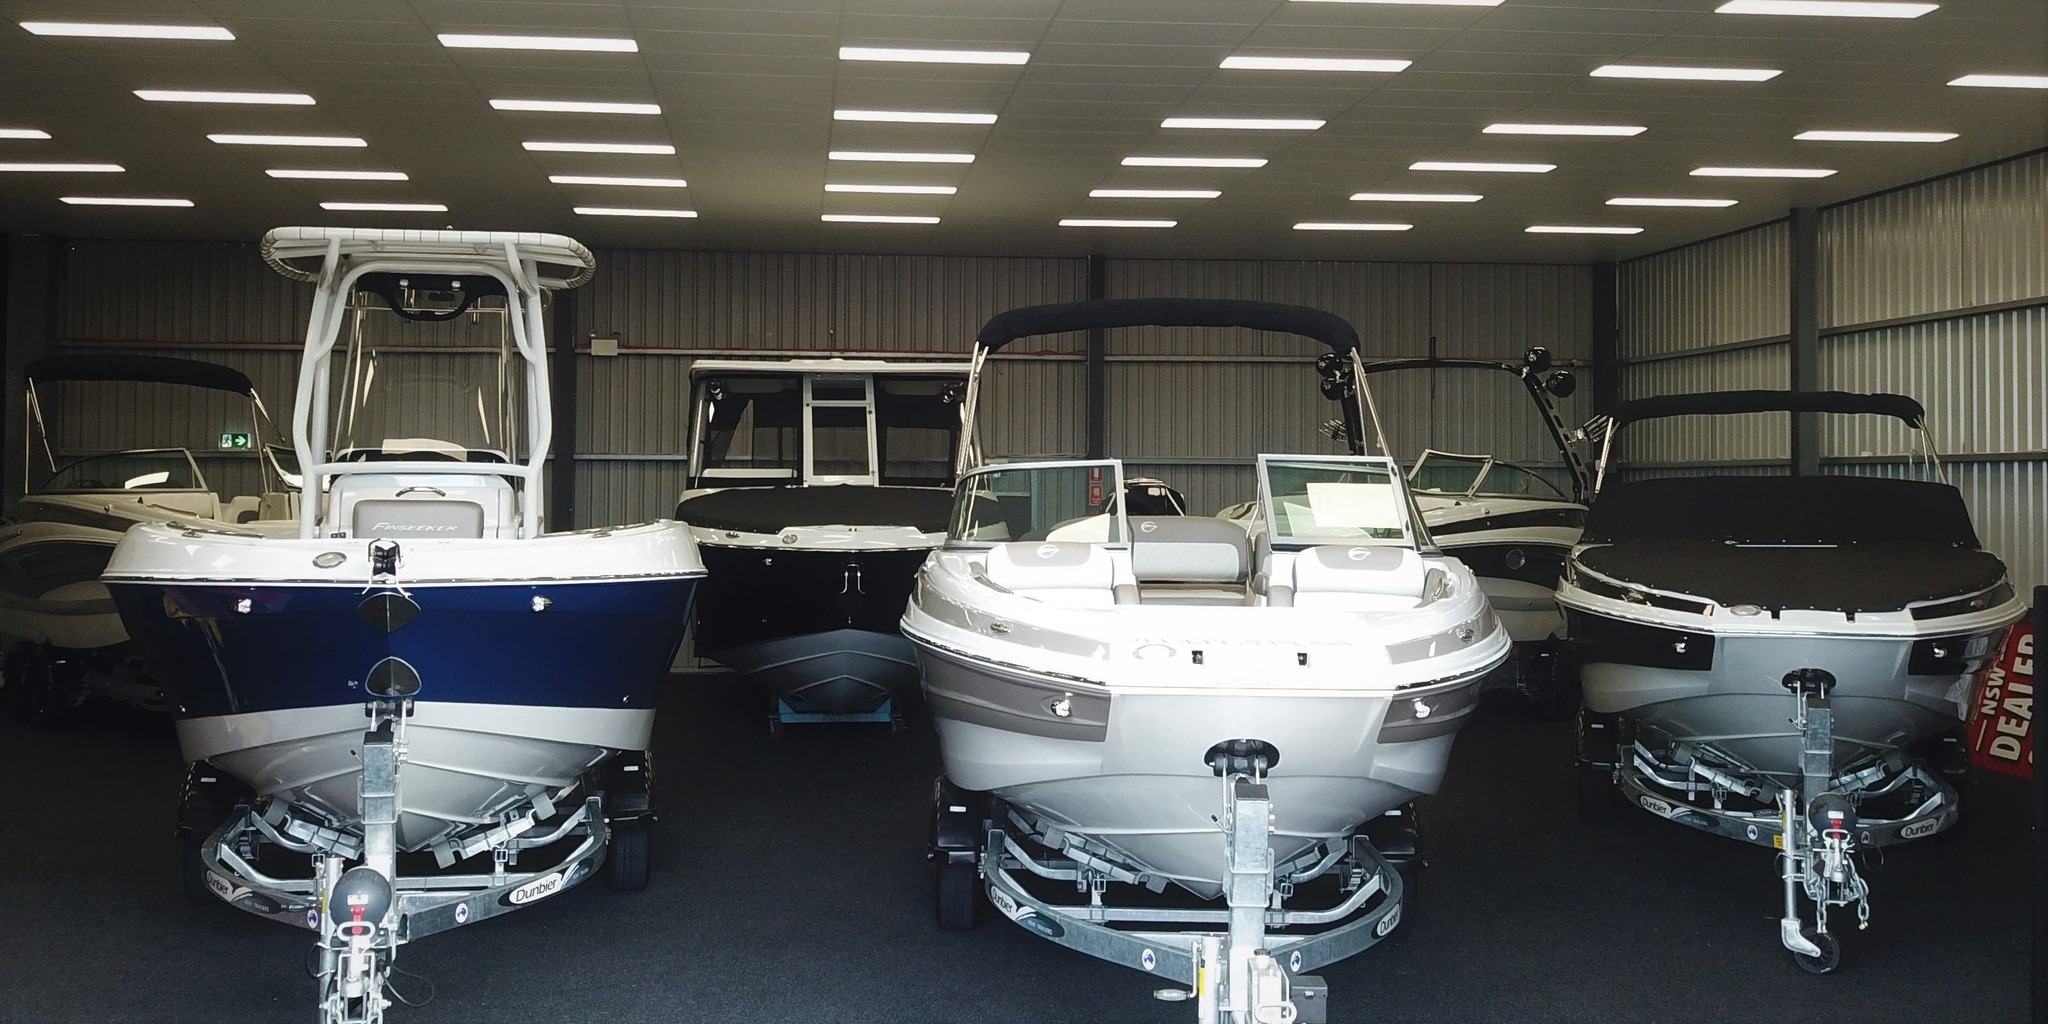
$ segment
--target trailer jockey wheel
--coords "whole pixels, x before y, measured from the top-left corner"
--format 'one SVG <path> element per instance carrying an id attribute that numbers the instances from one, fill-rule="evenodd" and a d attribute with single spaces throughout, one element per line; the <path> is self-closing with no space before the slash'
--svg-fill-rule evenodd
<path id="1" fill-rule="evenodd" d="M 1811 956 L 1796 952 L 1792 954 L 1799 967 L 1808 973 L 1816 975 L 1823 975 L 1832 972 L 1840 963 L 1841 953 L 1839 941 L 1833 934 L 1822 934 L 1807 930 L 1802 933 L 1805 938 L 1819 948 L 1820 956 Z"/>

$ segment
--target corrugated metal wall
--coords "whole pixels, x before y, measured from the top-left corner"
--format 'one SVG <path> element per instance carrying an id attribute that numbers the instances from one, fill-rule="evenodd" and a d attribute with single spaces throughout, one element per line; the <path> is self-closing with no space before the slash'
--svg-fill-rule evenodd
<path id="1" fill-rule="evenodd" d="M 2048 359 L 2048 154 L 2037 154 L 1823 210 L 1819 217 L 1820 388 L 1911 394 L 1925 404 L 1939 449 L 1970 460 L 1951 464 L 1950 475 L 1970 504 L 1985 543 L 2007 560 L 2017 584 L 2048 582 L 2048 413 L 2040 394 Z M 1619 296 L 1624 397 L 1730 388 L 1788 386 L 1789 239 L 1781 222 L 1620 267 Z M 1698 427 L 1645 425 L 1622 450 L 1636 466 L 1694 463 L 1686 472 L 1760 472 L 1743 459 L 1790 459 L 1784 415 Z M 1827 472 L 1899 472 L 1900 464 L 1860 460 L 1902 456 L 1914 440 L 1898 426 L 1868 417 L 1822 419 L 1821 455 Z"/>

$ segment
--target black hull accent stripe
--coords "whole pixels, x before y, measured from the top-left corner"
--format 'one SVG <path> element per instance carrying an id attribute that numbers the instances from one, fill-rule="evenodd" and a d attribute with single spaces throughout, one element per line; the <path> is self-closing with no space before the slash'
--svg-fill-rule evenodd
<path id="1" fill-rule="evenodd" d="M 1576 508 L 1557 508 L 1504 514 L 1429 526 L 1429 533 L 1438 539 L 1463 533 L 1533 527 L 1584 528 L 1585 510 Z"/>

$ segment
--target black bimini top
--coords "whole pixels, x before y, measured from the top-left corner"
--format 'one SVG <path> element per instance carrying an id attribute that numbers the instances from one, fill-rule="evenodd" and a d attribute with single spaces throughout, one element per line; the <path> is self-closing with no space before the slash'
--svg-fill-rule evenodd
<path id="1" fill-rule="evenodd" d="M 1718 415 L 1776 411 L 1887 415 L 1918 428 L 1926 415 L 1920 403 L 1907 396 L 1884 393 L 1867 394 L 1835 391 L 1732 390 L 1728 391 L 1650 397 L 1620 402 L 1608 413 L 1615 427 L 1642 420 L 1685 415 Z"/>
<path id="2" fill-rule="evenodd" d="M 43 357 L 28 363 L 23 372 L 29 383 L 64 381 L 124 381 L 177 384 L 247 395 L 253 394 L 253 385 L 247 376 L 234 369 L 204 361 L 164 356 L 116 354 L 73 354 Z"/>
<path id="3" fill-rule="evenodd" d="M 1020 338 L 1084 330 L 1142 326 L 1236 327 L 1301 335 L 1321 343 L 1343 356 L 1359 348 L 1358 334 L 1350 323 L 1332 313 L 1298 305 L 1242 300 L 1171 298 L 1135 298 L 1094 300 L 1016 308 L 993 316 L 977 333 L 977 347 L 992 352 Z"/>
<path id="4" fill-rule="evenodd" d="M 870 526 L 909 526 L 930 534 L 946 531 L 953 494 L 945 489 L 854 485 L 819 485 L 815 486 L 738 487 L 708 492 L 685 500 L 677 505 L 676 518 L 699 527 L 755 533 L 773 533 L 789 527 L 829 525 Z"/>

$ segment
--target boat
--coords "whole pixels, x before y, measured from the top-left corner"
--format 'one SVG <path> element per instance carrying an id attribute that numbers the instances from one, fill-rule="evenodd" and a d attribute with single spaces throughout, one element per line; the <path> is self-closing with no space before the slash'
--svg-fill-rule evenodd
<path id="1" fill-rule="evenodd" d="M 692 409 L 687 485 L 674 516 L 689 524 L 709 574 L 696 607 L 692 650 L 761 682 L 770 693 L 769 727 L 816 722 L 886 722 L 902 727 L 901 700 L 918 685 L 914 655 L 897 626 L 919 567 L 944 538 L 967 372 L 966 362 L 839 357 L 802 359 L 700 360 L 691 365 Z"/>
<path id="2" fill-rule="evenodd" d="M 1835 969 L 1842 953 L 1829 910 L 1853 906 L 1860 929 L 1870 918 L 1869 886 L 1856 865 L 1863 853 L 1954 828 L 1962 807 L 1951 778 L 1964 766 L 1944 752 L 1968 715 L 1978 676 L 2025 609 L 1998 558 L 1983 550 L 1960 492 L 1946 480 L 1918 401 L 1902 395 L 1835 392 L 1731 391 L 1643 398 L 1619 403 L 1608 415 L 1586 527 L 1559 588 L 1584 692 L 1579 755 L 1582 811 L 1596 819 L 1625 804 L 1704 831 L 1777 850 L 1785 894 L 1779 937 L 1801 968 L 1818 975 Z M 1918 451 L 1903 475 L 1615 477 L 1615 438 L 1631 425 L 1669 417 L 1721 417 L 1760 412 L 1886 418 L 1911 430 Z"/>
<path id="3" fill-rule="evenodd" d="M 1414 864 L 1413 799 L 1438 789 L 1455 735 L 1511 643 L 1472 572 L 1431 544 L 1397 463 L 1383 451 L 1351 324 L 1322 310 L 1255 301 L 1127 298 L 1022 308 L 994 316 L 976 338 L 967 422 L 987 357 L 1020 337 L 1147 325 L 1245 328 L 1301 336 L 1327 347 L 1315 367 L 1350 428 L 1347 454 L 1258 454 L 1259 517 L 1254 523 L 1201 515 L 1134 516 L 1119 500 L 1130 480 L 1116 458 L 975 464 L 971 435 L 959 448 L 960 477 L 946 542 L 924 565 L 902 623 L 916 650 L 944 767 L 934 791 L 935 912 L 942 928 L 972 928 L 986 905 L 1040 936 L 1176 983 L 1154 994 L 1195 1001 L 1201 1021 L 1324 1020 L 1327 989 L 1309 970 L 1362 951 L 1399 927 Z"/>
<path id="4" fill-rule="evenodd" d="M 258 456 L 259 494 L 224 498 L 207 480 L 188 447 L 152 447 L 86 454 L 63 462 L 44 417 L 45 388 L 69 382 L 76 400 L 98 408 L 126 385 L 148 385 L 221 392 L 246 400 L 248 408 L 220 425 L 229 440 L 263 453 L 268 414 L 250 379 L 235 369 L 203 361 L 151 355 L 66 354 L 39 358 L 25 365 L 25 434 L 40 443 L 29 446 L 44 457 L 46 479 L 18 499 L 13 516 L 0 530 L 0 636 L 8 645 L 4 672 L 6 704 L 17 719 L 50 726 L 66 722 L 93 697 L 161 712 L 166 708 L 162 690 L 134 649 L 100 577 L 118 541 L 131 525 L 177 519 L 241 522 L 288 513 L 290 498 L 269 459 Z"/>
<path id="5" fill-rule="evenodd" d="M 188 892 L 312 931 L 322 1024 L 382 1021 L 400 944 L 497 916 L 563 892 L 601 871 L 621 890 L 646 885 L 652 765 L 647 756 L 657 689 L 678 649 L 702 567 L 686 526 L 670 522 L 548 533 L 543 472 L 552 434 L 542 314 L 547 291 L 581 285 L 594 271 L 594 257 L 570 237 L 538 233 L 301 227 L 269 231 L 260 252 L 275 271 L 315 286 L 294 409 L 292 441 L 304 488 L 298 519 L 274 530 L 191 518 L 133 527 L 120 542 L 103 576 L 127 628 L 165 678 L 188 771 L 180 813 Z"/>
<path id="6" fill-rule="evenodd" d="M 1554 401 L 1573 395 L 1577 381 L 1568 369 L 1553 370 L 1549 351 L 1536 346 L 1516 361 L 1447 357 L 1409 357 L 1366 361 L 1363 369 L 1368 376 L 1416 371 L 1450 371 L 1470 383 L 1480 375 L 1511 375 L 1530 400 L 1562 468 L 1527 465 L 1494 455 L 1425 448 L 1409 469 L 1410 488 L 1430 534 L 1440 548 L 1472 569 L 1514 642 L 1514 654 L 1489 682 L 1489 687 L 1517 690 L 1542 717 L 1562 720 L 1576 714 L 1580 701 L 1564 635 L 1564 621 L 1554 596 L 1568 555 L 1584 524 L 1587 475 L 1571 431 L 1560 418 Z"/>

